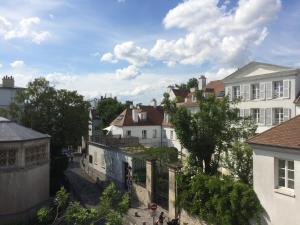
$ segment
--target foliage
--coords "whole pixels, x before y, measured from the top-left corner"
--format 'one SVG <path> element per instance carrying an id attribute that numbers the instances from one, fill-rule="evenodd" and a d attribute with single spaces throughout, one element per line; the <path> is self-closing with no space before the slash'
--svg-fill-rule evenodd
<path id="1" fill-rule="evenodd" d="M 208 174 L 216 174 L 219 166 L 220 157 L 221 153 L 227 150 L 236 138 L 246 138 L 255 132 L 256 128 L 248 119 L 244 120 L 238 116 L 237 109 L 232 107 L 227 97 L 220 99 L 213 95 L 204 96 L 201 91 L 197 91 L 196 94 L 199 105 L 198 112 L 193 114 L 185 107 L 181 107 L 177 108 L 175 103 L 170 101 L 166 95 L 164 101 L 164 108 L 171 116 L 171 122 L 175 128 L 176 134 L 182 146 L 188 150 L 190 154 L 190 166 L 197 166 L 203 171 Z"/>
<path id="2" fill-rule="evenodd" d="M 30 83 L 29 81 L 27 88 L 22 91 L 17 93 L 16 97 L 16 101 L 12 106 L 11 104 L 10 114 L 20 118 L 22 124 L 35 130 L 51 135 L 51 150 L 60 148 L 66 146 L 78 146 L 81 142 L 82 136 L 87 136 L 88 130 L 88 110 L 89 104 L 76 91 L 58 90 L 51 86 L 49 82 L 44 78 L 39 78 Z M 18 108 L 18 105 L 24 103 L 24 109 Z"/>
<path id="3" fill-rule="evenodd" d="M 243 142 L 236 140 L 233 145 L 225 154 L 225 156 L 223 162 L 223 166 L 228 169 L 232 176 L 238 178 L 243 182 L 247 184 L 251 184 L 252 182 L 253 173 L 252 168 L 253 161 L 252 156 L 252 151 L 251 147 L 247 144 Z"/>
<path id="4" fill-rule="evenodd" d="M 190 174 L 185 174 L 181 173 L 177 175 L 178 191 L 177 205 L 181 208 L 185 209 L 189 214 L 200 217 L 209 224 L 218 225 L 250 225 L 250 220 L 254 219 L 260 225 L 260 215 L 263 209 L 252 187 L 240 182 L 236 182 L 230 178 L 226 177 L 222 180 L 219 178 L 214 176 L 210 176 L 200 173 L 191 177 Z"/>
<path id="5" fill-rule="evenodd" d="M 57 192 L 52 204 L 51 203 L 51 207 L 44 207 L 38 210 L 37 214 L 37 218 L 40 224 L 47 225 L 53 224 L 57 224 L 88 225 L 93 224 L 98 221 L 106 221 L 106 224 L 117 225 L 122 225 L 122 216 L 128 211 L 129 205 L 129 196 L 126 194 L 122 194 L 117 188 L 115 184 L 111 183 L 103 192 L 100 198 L 100 202 L 97 208 L 86 208 L 82 206 L 77 202 L 69 202 L 69 195 L 63 187 Z"/>
<path id="6" fill-rule="evenodd" d="M 126 107 L 125 105 L 124 105 L 115 98 L 104 98 L 99 101 L 96 109 L 98 115 L 102 115 L 100 117 L 101 122 L 100 124 L 102 125 L 101 130 L 109 125 Z"/>
<path id="7" fill-rule="evenodd" d="M 181 89 L 187 89 L 194 88 L 198 88 L 198 79 L 196 78 L 192 78 L 190 79 L 189 79 L 187 83 L 176 84 L 176 86 L 175 84 L 176 88 Z"/>

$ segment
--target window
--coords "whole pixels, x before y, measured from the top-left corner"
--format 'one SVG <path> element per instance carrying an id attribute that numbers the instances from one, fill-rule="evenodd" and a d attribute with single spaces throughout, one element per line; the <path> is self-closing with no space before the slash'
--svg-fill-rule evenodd
<path id="1" fill-rule="evenodd" d="M 153 138 L 157 138 L 157 130 L 155 128 L 153 131 Z"/>
<path id="2" fill-rule="evenodd" d="M 281 80 L 282 81 L 277 81 L 273 82 L 273 98 L 279 98 L 283 97 L 283 81 Z"/>
<path id="3" fill-rule="evenodd" d="M 147 130 L 142 130 L 142 139 L 147 139 Z"/>
<path id="4" fill-rule="evenodd" d="M 260 121 L 260 110 L 257 108 L 253 108 L 255 109 L 251 109 L 251 115 L 253 120 L 257 125 Z"/>
<path id="5" fill-rule="evenodd" d="M 278 162 L 278 187 L 282 187 L 292 189 L 294 189 L 294 161 L 285 160 L 279 159 Z"/>
<path id="6" fill-rule="evenodd" d="M 14 166 L 16 163 L 16 157 L 17 149 L 15 148 L 9 148 L 11 149 L 1 150 L 0 153 L 0 167 L 7 167 Z"/>
<path id="7" fill-rule="evenodd" d="M 241 98 L 240 97 L 240 86 L 233 86 L 233 99 Z"/>
<path id="8" fill-rule="evenodd" d="M 126 136 L 129 137 L 131 136 L 131 130 L 127 130 L 126 132 Z"/>
<path id="9" fill-rule="evenodd" d="M 253 100 L 258 99 L 259 99 L 260 96 L 259 95 L 260 93 L 259 84 L 252 84 L 251 88 L 252 98 Z"/>
<path id="10" fill-rule="evenodd" d="M 173 140 L 173 135 L 174 137 L 173 131 L 170 131 L 170 139 Z"/>
<path id="11" fill-rule="evenodd" d="M 274 125 L 279 124 L 283 122 L 284 118 L 283 108 L 275 108 L 274 111 Z"/>
<path id="12" fill-rule="evenodd" d="M 166 130 L 163 130 L 163 137 L 166 138 L 167 136 L 167 134 Z"/>
<path id="13" fill-rule="evenodd" d="M 43 144 L 41 145 L 29 146 L 25 148 L 25 164 L 28 165 L 32 165 L 37 164 L 40 162 L 46 161 L 48 159 L 47 154 L 47 144 Z"/>

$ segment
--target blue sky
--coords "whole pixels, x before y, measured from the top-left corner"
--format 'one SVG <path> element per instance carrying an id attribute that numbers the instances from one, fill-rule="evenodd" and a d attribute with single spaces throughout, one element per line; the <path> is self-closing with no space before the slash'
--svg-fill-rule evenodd
<path id="1" fill-rule="evenodd" d="M 15 75 L 17 85 L 24 86 L 35 77 L 44 76 L 59 88 L 75 90 L 89 98 L 97 97 L 106 93 L 118 96 L 123 101 L 128 99 L 148 104 L 153 97 L 159 99 L 167 86 L 203 74 L 210 80 L 221 79 L 249 61 L 255 60 L 295 67 L 300 67 L 300 44 L 299 40 L 300 30 L 300 1 L 296 0 L 185 0 L 53 0 L 49 1 L 35 0 L 9 0 L 0 2 L 0 75 Z"/>

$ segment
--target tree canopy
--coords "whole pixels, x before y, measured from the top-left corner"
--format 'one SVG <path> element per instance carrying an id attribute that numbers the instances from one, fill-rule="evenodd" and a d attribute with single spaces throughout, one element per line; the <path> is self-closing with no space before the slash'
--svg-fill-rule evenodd
<path id="1" fill-rule="evenodd" d="M 229 100 L 227 97 L 220 99 L 213 95 L 211 95 L 204 97 L 201 91 L 197 91 L 196 95 L 199 103 L 198 112 L 193 114 L 185 107 L 181 107 L 177 108 L 175 103 L 170 102 L 166 94 L 164 101 L 165 110 L 171 115 L 171 121 L 175 129 L 178 138 L 182 146 L 187 149 L 190 155 L 189 160 L 189 165 L 199 168 L 208 174 L 215 174 L 219 166 L 221 153 L 228 149 L 237 138 L 246 138 L 250 135 L 254 134 L 256 128 L 250 120 L 239 118 L 237 108 L 231 107 Z"/>
<path id="2" fill-rule="evenodd" d="M 176 84 L 175 86 L 180 89 L 187 89 L 194 88 L 198 88 L 198 79 L 196 78 L 190 78 L 187 83 Z"/>

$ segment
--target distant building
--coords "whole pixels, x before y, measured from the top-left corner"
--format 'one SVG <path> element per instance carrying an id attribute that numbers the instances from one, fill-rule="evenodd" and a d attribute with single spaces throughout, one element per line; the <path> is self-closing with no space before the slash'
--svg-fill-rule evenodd
<path id="1" fill-rule="evenodd" d="M 300 206 L 300 132 L 300 115 L 295 117 L 248 140 L 248 142 L 253 149 L 253 175 L 254 189 L 265 211 L 263 224 L 274 225 L 278 225 L 291 224 L 295 225 L 300 224 L 300 216 L 299 212 Z"/>
<path id="2" fill-rule="evenodd" d="M 224 80 L 226 93 L 230 98 L 232 100 L 241 99 L 237 106 L 239 108 L 241 117 L 247 117 L 251 116 L 253 120 L 258 126 L 257 132 L 260 133 L 291 118 L 300 113 L 300 98 L 300 69 L 296 69 L 287 67 L 257 62 L 251 62 L 225 78 Z"/>
<path id="3" fill-rule="evenodd" d="M 17 91 L 22 90 L 25 88 L 17 87 L 15 86 L 15 82 L 13 77 L 11 76 L 4 76 L 2 79 L 2 84 L 0 84 L 0 108 L 8 108 L 13 101 L 14 101 Z"/>
<path id="4" fill-rule="evenodd" d="M 89 111 L 89 137 L 99 137 L 101 133 L 101 122 L 100 117 L 97 113 L 97 110 L 95 108 L 91 108 Z"/>
<path id="5" fill-rule="evenodd" d="M 35 210 L 49 198 L 49 164 L 50 160 L 49 155 L 50 136 L 19 125 L 4 118 L 0 117 L 0 224 L 25 224 L 30 217 L 35 214 Z"/>

